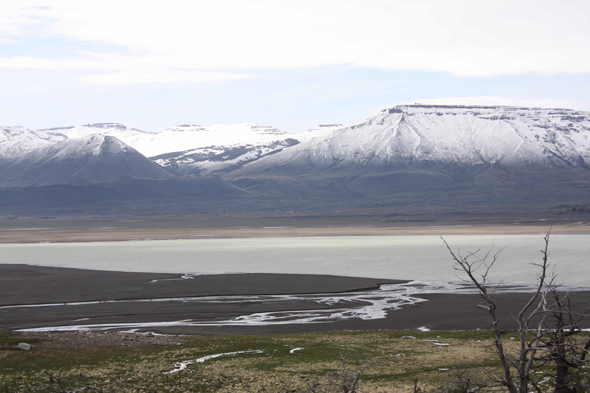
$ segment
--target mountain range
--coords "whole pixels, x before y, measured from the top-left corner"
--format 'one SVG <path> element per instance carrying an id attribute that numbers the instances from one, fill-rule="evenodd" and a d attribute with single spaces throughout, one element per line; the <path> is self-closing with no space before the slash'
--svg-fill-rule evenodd
<path id="1" fill-rule="evenodd" d="M 0 203 L 6 207 L 14 206 L 14 195 L 28 192 L 43 195 L 43 189 L 66 187 L 72 192 L 97 187 L 102 190 L 131 182 L 137 186 L 134 195 L 150 201 L 149 206 L 157 206 L 161 193 L 154 190 L 173 184 L 186 203 L 193 198 L 196 204 L 209 207 L 225 199 L 230 209 L 275 209 L 324 210 L 415 206 L 455 208 L 502 206 L 529 208 L 588 203 L 590 187 L 590 113 L 576 110 L 485 106 L 402 105 L 386 109 L 354 125 L 327 124 L 296 134 L 250 123 L 206 126 L 194 125 L 173 126 L 159 133 L 146 132 L 114 123 L 89 124 L 84 126 L 31 130 L 21 127 L 0 127 Z M 184 185 L 192 191 L 198 182 L 215 182 L 213 194 L 200 192 L 192 195 L 181 190 Z M 164 206 L 174 206 L 174 194 L 166 193 Z"/>

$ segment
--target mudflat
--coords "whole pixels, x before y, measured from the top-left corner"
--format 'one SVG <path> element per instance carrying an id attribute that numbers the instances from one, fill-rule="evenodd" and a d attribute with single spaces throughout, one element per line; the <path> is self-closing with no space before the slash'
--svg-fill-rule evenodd
<path id="1" fill-rule="evenodd" d="M 128 324 L 143 325 L 137 330 L 173 334 L 236 334 L 289 333 L 340 330 L 415 329 L 420 328 L 458 330 L 488 328 L 488 315 L 477 307 L 480 300 L 479 295 L 458 293 L 413 295 L 426 301 L 403 305 L 399 309 L 389 310 L 385 316 L 369 319 L 336 317 L 329 321 L 306 323 L 289 321 L 289 313 L 310 310 L 334 311 L 334 314 L 354 312 L 355 308 L 366 305 L 366 301 L 354 296 L 343 302 L 332 302 L 330 294 L 357 294 L 377 290 L 382 284 L 399 284 L 403 281 L 316 275 L 258 274 L 232 274 L 196 276 L 189 279 L 173 274 L 126 273 L 17 265 L 0 265 L 0 329 L 8 330 L 71 326 L 89 326 L 128 329 Z M 515 327 L 511 314 L 515 314 L 531 295 L 524 293 L 503 293 L 496 295 L 502 327 L 507 329 Z M 285 318 L 277 323 L 217 323 L 217 321 L 236 321 L 245 316 L 255 316 L 266 313 L 285 314 Z M 590 303 L 590 292 L 576 292 L 573 297 L 573 306 L 579 309 Z M 174 321 L 198 320 L 205 323 L 193 326 L 185 326 Z M 304 295 L 284 301 L 280 298 L 265 295 L 296 295 Z M 232 296 L 231 300 L 222 299 L 211 301 L 214 296 Z M 322 301 L 304 294 L 322 294 Z"/>

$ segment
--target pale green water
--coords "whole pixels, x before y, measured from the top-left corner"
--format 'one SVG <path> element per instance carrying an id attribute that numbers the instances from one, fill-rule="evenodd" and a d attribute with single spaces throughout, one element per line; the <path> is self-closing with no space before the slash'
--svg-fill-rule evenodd
<path id="1" fill-rule="evenodd" d="M 70 267 L 103 270 L 143 272 L 208 273 L 247 272 L 322 274 L 399 279 L 440 280 L 457 280 L 451 258 L 439 236 L 368 236 L 361 237 L 265 238 L 233 239 L 215 239 L 49 244 L 18 244 L 0 245 L 0 263 L 17 263 L 48 266 Z M 533 282 L 538 270 L 529 264 L 541 261 L 540 250 L 543 246 L 543 234 L 535 235 L 468 235 L 444 236 L 451 246 L 465 251 L 486 250 L 493 244 L 496 250 L 504 247 L 493 274 L 495 280 L 505 279 L 505 282 Z M 550 244 L 550 263 L 555 266 L 559 282 L 574 286 L 590 286 L 590 235 L 553 235 Z"/>

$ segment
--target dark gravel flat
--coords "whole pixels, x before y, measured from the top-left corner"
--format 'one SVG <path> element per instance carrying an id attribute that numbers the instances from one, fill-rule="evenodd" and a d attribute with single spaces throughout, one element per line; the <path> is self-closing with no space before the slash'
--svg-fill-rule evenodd
<path id="1" fill-rule="evenodd" d="M 351 292 L 363 289 L 377 288 L 382 283 L 406 282 L 401 280 L 393 280 L 322 275 L 276 274 L 228 274 L 195 276 L 190 279 L 183 279 L 180 274 L 135 273 L 47 267 L 13 264 L 0 264 L 0 306 L 26 304 L 102 300 L 159 298 L 172 297 L 226 295 L 291 294 Z"/>
<path id="2" fill-rule="evenodd" d="M 392 283 L 401 281 L 317 275 L 257 274 L 234 274 L 197 276 L 191 279 L 184 279 L 175 274 L 128 273 L 42 267 L 23 265 L 0 265 L 0 302 L 1 306 L 87 301 L 228 295 L 238 295 L 339 293 L 378 288 L 379 284 Z M 262 301 L 213 303 L 199 302 L 176 302 L 104 303 L 58 307 L 0 308 L 0 329 L 6 330 L 91 323 L 148 322 L 173 321 L 195 318 L 204 319 L 226 318 L 259 312 L 327 308 L 336 307 L 328 304 L 322 305 L 303 300 L 296 303 L 266 302 Z M 184 327 L 150 328 L 145 330 L 173 334 L 244 334 L 304 332 L 338 330 L 414 329 L 424 326 L 431 329 L 455 330 L 488 328 L 488 315 L 476 306 L 481 299 L 476 295 L 455 294 L 436 295 L 424 295 L 429 301 L 390 312 L 387 318 L 371 320 L 348 320 L 334 323 L 260 326 Z M 511 313 L 516 314 L 529 295 L 525 294 L 498 294 L 497 298 L 502 327 L 508 329 L 515 326 Z M 577 292 L 573 298 L 573 306 L 579 309 L 590 303 L 590 292 Z"/>

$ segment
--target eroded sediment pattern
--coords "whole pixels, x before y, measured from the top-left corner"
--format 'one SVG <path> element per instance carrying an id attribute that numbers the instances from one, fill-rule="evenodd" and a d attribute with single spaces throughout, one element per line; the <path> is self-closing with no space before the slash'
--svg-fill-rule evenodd
<path id="1" fill-rule="evenodd" d="M 282 310 L 244 314 L 236 317 L 213 319 L 189 319 L 160 322 L 147 322 L 80 324 L 22 329 L 24 331 L 61 331 L 84 330 L 143 329 L 169 327 L 228 326 L 265 326 L 274 325 L 328 323 L 354 319 L 369 320 L 386 318 L 389 312 L 405 307 L 428 301 L 419 295 L 438 294 L 477 294 L 477 289 L 466 283 L 415 281 L 406 283 L 381 285 L 378 289 L 337 294 L 267 295 L 245 295 L 143 299 L 39 304 L 5 306 L 0 309 L 15 308 L 59 307 L 80 306 L 107 303 L 183 302 L 208 303 L 276 303 L 279 309 L 283 303 L 291 305 L 289 311 Z M 521 285 L 498 285 L 497 292 L 509 293 L 533 291 L 533 287 L 525 284 Z M 298 303 L 314 303 L 318 305 L 317 309 L 293 309 L 292 305 Z"/>

